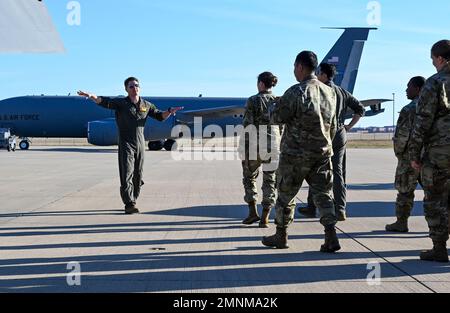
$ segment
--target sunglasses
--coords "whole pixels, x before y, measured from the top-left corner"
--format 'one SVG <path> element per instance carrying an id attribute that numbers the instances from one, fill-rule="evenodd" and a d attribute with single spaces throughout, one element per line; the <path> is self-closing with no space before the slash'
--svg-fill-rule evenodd
<path id="1" fill-rule="evenodd" d="M 138 84 L 131 84 L 133 85 L 130 85 L 127 87 L 131 89 L 132 88 L 140 88 L 140 85 Z"/>

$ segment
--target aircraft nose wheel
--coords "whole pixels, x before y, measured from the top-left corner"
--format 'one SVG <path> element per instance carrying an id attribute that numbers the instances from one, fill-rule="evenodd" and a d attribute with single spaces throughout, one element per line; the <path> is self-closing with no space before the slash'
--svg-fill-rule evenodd
<path id="1" fill-rule="evenodd" d="M 30 146 L 29 142 L 25 140 L 24 140 L 20 142 L 19 145 L 20 149 L 23 150 L 28 150 Z"/>

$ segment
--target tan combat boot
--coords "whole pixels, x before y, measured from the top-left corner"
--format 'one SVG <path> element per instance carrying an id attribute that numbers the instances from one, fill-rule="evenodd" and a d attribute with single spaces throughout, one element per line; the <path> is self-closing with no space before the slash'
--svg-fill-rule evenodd
<path id="1" fill-rule="evenodd" d="M 251 225 L 255 223 L 260 221 L 260 218 L 257 211 L 257 206 L 255 202 L 252 202 L 248 204 L 249 210 L 249 215 L 243 222 L 243 224 L 247 225 Z"/>
<path id="2" fill-rule="evenodd" d="M 386 231 L 391 232 L 405 233 L 409 232 L 408 225 L 408 219 L 406 218 L 397 218 L 397 220 L 396 222 L 392 224 L 386 225 Z"/>
<path id="3" fill-rule="evenodd" d="M 347 220 L 347 216 L 345 211 L 337 211 L 336 214 L 337 221 L 342 222 L 346 221 Z"/>
<path id="4" fill-rule="evenodd" d="M 269 218 L 271 211 L 272 207 L 271 206 L 267 206 L 263 208 L 263 210 L 261 220 L 259 224 L 259 227 L 262 228 L 268 228 L 269 226 Z"/>
<path id="5" fill-rule="evenodd" d="M 444 242 L 434 242 L 434 246 L 432 250 L 423 251 L 420 255 L 420 259 L 424 261 L 430 261 L 446 263 L 449 262 L 449 259 L 447 251 L 446 243 Z"/>
<path id="6" fill-rule="evenodd" d="M 325 227 L 325 242 L 321 247 L 320 252 L 327 253 L 333 253 L 340 250 L 341 248 L 336 232 L 335 225 L 329 225 Z"/>
<path id="7" fill-rule="evenodd" d="M 288 229 L 284 228 L 277 227 L 276 234 L 272 236 L 268 237 L 264 237 L 262 241 L 263 245 L 268 246 L 266 247 L 271 247 L 279 249 L 287 249 L 289 248 L 288 241 L 288 235 L 287 230 Z"/>

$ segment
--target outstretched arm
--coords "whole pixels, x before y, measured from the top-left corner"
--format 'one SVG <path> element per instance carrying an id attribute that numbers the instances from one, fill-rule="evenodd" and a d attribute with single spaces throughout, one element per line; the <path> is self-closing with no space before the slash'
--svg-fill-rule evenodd
<path id="1" fill-rule="evenodd" d="M 184 109 L 184 107 L 171 107 L 167 109 L 169 110 L 164 111 L 158 110 L 154 104 L 147 102 L 150 106 L 150 108 L 148 116 L 154 119 L 162 122 L 169 118 L 171 115 L 175 115 L 176 113 L 177 112 Z"/>
<path id="2" fill-rule="evenodd" d="M 172 115 L 174 115 L 179 111 L 184 109 L 184 107 L 170 107 L 167 111 L 163 112 L 162 115 L 163 119 L 165 120 L 171 116 Z"/>
<path id="3" fill-rule="evenodd" d="M 106 97 L 100 97 L 93 94 L 81 91 L 78 91 L 78 95 L 81 96 L 86 97 L 90 99 L 100 106 L 108 109 L 117 110 L 119 107 L 121 100 L 121 99 L 116 98 L 114 99 Z"/>
<path id="4" fill-rule="evenodd" d="M 77 92 L 79 96 L 87 97 L 88 98 L 92 100 L 98 104 L 100 104 L 102 102 L 102 98 L 97 96 L 94 94 L 87 93 L 82 91 L 79 91 Z"/>

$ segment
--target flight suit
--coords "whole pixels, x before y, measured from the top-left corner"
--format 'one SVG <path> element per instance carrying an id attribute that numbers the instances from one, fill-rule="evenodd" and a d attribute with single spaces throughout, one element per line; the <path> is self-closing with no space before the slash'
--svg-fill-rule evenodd
<path id="1" fill-rule="evenodd" d="M 410 160 L 423 163 L 421 175 L 425 194 L 424 205 L 425 216 L 430 230 L 430 236 L 433 241 L 434 249 L 421 255 L 422 260 L 437 260 L 448 261 L 446 244 L 449 238 L 448 227 L 448 218 L 450 182 L 450 98 L 450 65 L 446 64 L 439 72 L 428 79 L 421 92 L 418 102 L 416 119 L 409 145 Z M 425 151 L 422 157 L 422 147 Z"/>
<path id="2" fill-rule="evenodd" d="M 155 105 L 141 98 L 139 102 L 135 104 L 128 98 L 112 98 L 102 97 L 101 106 L 115 111 L 116 122 L 118 127 L 119 137 L 118 154 L 120 181 L 121 185 L 120 192 L 123 203 L 127 206 L 135 205 L 136 201 L 140 194 L 141 187 L 143 184 L 143 173 L 145 145 L 144 129 L 148 116 L 159 121 L 164 121 L 162 112 L 157 109 Z"/>

